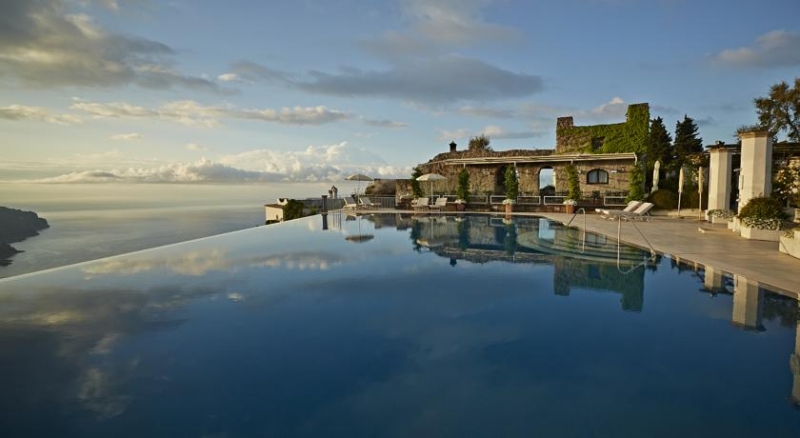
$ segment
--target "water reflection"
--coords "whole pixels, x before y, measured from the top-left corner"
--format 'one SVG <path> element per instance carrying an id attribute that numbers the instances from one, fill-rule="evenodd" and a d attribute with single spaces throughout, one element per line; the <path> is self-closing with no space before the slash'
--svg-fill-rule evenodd
<path id="1" fill-rule="evenodd" d="M 416 251 L 426 248 L 438 255 L 450 259 L 450 266 L 456 266 L 459 259 L 474 263 L 486 263 L 492 261 L 508 261 L 521 264 L 553 264 L 554 291 L 556 295 L 568 296 L 572 288 L 622 293 L 621 308 L 627 311 L 641 311 L 644 303 L 644 278 L 647 267 L 656 270 L 658 259 L 649 260 L 649 252 L 629 247 L 619 247 L 616 242 L 601 235 L 583 232 L 557 224 L 541 218 L 519 218 L 509 219 L 487 216 L 465 216 L 458 217 L 445 216 L 427 217 L 411 217 L 411 230 L 410 237 Z M 623 262 L 624 270 L 619 266 Z"/>
<path id="2" fill-rule="evenodd" d="M 764 430 L 787 437 L 800 428 L 800 415 L 786 401 L 800 404 L 800 336 L 797 301 L 713 268 L 648 259 L 648 252 L 622 247 L 604 236 L 585 234 L 537 219 L 511 220 L 481 216 L 426 217 L 367 215 L 339 222 L 332 212 L 325 221 L 317 217 L 84 265 L 0 283 L 0 403 L 5 413 L 0 422 L 5 435 L 160 436 L 328 436 L 427 435 L 579 436 L 590 428 L 599 435 L 650 436 L 657 426 L 664 435 L 756 435 Z M 368 245 L 354 245 L 343 238 L 357 233 L 375 235 Z"/>

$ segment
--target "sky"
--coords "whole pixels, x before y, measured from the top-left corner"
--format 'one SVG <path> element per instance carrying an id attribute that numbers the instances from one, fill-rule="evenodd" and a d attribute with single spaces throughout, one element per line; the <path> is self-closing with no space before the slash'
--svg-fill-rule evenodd
<path id="1" fill-rule="evenodd" d="M 757 122 L 753 99 L 767 94 L 771 85 L 800 76 L 800 3 L 796 0 L 393 0 L 208 1 L 204 0 L 0 0 L 0 181 L 67 183 L 162 183 L 335 182 L 354 172 L 382 178 L 408 177 L 413 166 L 447 150 L 451 140 L 464 148 L 471 136 L 486 134 L 495 150 L 554 148 L 556 117 L 573 115 L 576 125 L 623 122 L 627 104 L 649 102 L 652 117 L 661 116 L 670 132 L 685 114 L 695 119 L 705 144 L 733 140 L 736 127 Z"/>

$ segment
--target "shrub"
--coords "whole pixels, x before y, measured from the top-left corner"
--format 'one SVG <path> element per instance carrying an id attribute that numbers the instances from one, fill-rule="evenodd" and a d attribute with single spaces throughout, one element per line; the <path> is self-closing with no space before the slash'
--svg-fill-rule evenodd
<path id="1" fill-rule="evenodd" d="M 567 180 L 568 184 L 568 193 L 567 195 L 568 199 L 576 201 L 580 200 L 581 196 L 579 177 L 575 166 L 571 164 L 566 167 Z"/>
<path id="2" fill-rule="evenodd" d="M 761 197 L 757 197 L 749 200 L 747 204 L 742 209 L 738 216 L 744 225 L 751 227 L 764 229 L 779 230 L 782 226 L 783 220 L 786 219 L 781 202 L 777 198 Z"/>
<path id="3" fill-rule="evenodd" d="M 516 174 L 516 169 L 512 166 L 507 166 L 505 174 L 506 198 L 513 201 L 517 199 L 519 191 L 518 186 L 518 182 Z"/>
<path id="4" fill-rule="evenodd" d="M 668 190 L 663 189 L 659 189 L 653 193 L 648 197 L 648 202 L 654 203 L 654 208 L 660 210 L 669 210 L 676 209 L 678 205 L 678 195 L 675 193 Z"/>
<path id="5" fill-rule="evenodd" d="M 469 172 L 466 168 L 462 168 L 458 174 L 457 198 L 463 200 L 467 201 L 469 194 L 469 181 L 470 183 Z"/>
<path id="6" fill-rule="evenodd" d="M 714 209 L 708 211 L 708 216 L 711 217 L 717 217 L 725 219 L 729 219 L 734 218 L 735 214 L 732 210 L 724 209 Z"/>
<path id="7" fill-rule="evenodd" d="M 629 193 L 626 200 L 629 201 L 633 201 L 634 200 L 639 201 L 645 198 L 644 186 L 645 178 L 642 169 L 640 165 L 635 165 L 630 172 L 630 186 Z"/>

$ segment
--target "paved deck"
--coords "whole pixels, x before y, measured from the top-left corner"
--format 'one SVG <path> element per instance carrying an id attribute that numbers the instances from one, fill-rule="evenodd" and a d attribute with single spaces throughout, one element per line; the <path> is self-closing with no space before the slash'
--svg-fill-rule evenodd
<path id="1" fill-rule="evenodd" d="M 679 218 L 656 216 L 649 221 L 636 223 L 642 233 L 657 252 L 744 276 L 774 288 L 800 296 L 800 260 L 779 251 L 779 243 L 751 240 L 743 238 L 729 230 L 724 224 L 713 224 L 693 218 Z M 589 231 L 616 238 L 618 230 L 618 221 L 605 219 L 596 214 L 586 214 L 585 228 Z M 647 249 L 647 245 L 632 224 L 622 221 L 622 241 Z M 553 220 L 565 222 L 573 216 L 561 213 L 544 213 L 539 215 Z M 583 229 L 584 223 L 582 215 L 578 215 L 571 225 Z"/>

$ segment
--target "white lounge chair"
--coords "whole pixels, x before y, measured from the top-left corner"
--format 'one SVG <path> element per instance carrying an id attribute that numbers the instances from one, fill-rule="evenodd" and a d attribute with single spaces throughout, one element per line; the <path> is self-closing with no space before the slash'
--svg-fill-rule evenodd
<path id="1" fill-rule="evenodd" d="M 355 200 L 351 197 L 347 197 L 343 198 L 344 202 L 344 204 L 343 208 L 346 209 L 352 208 L 353 209 L 357 209 L 358 205 Z"/>
<path id="2" fill-rule="evenodd" d="M 633 211 L 629 212 L 625 212 L 620 210 L 610 210 L 607 215 L 604 215 L 604 217 L 616 219 L 633 220 L 649 220 L 650 216 L 648 211 L 653 208 L 654 204 L 648 202 L 644 202 L 638 207 Z"/>
<path id="3" fill-rule="evenodd" d="M 428 208 L 429 198 L 425 197 L 421 197 L 423 198 L 418 198 L 414 200 L 413 199 L 411 205 L 415 210 L 418 209 L 426 209 Z"/>
<path id="4" fill-rule="evenodd" d="M 445 206 L 446 208 L 447 198 L 445 197 L 440 197 L 436 199 L 435 203 L 429 206 L 430 210 L 434 210 L 441 211 Z"/>
<path id="5" fill-rule="evenodd" d="M 596 212 L 602 215 L 606 216 L 614 213 L 609 213 L 614 211 L 627 212 L 632 212 L 637 208 L 643 203 L 640 201 L 634 201 L 629 202 L 625 208 L 621 210 L 607 209 L 603 209 L 599 208 L 595 209 Z"/>
<path id="6" fill-rule="evenodd" d="M 359 196 L 359 201 L 364 208 L 369 209 L 378 208 L 378 204 L 372 203 L 370 199 L 366 197 L 362 196 L 360 198 Z"/>

